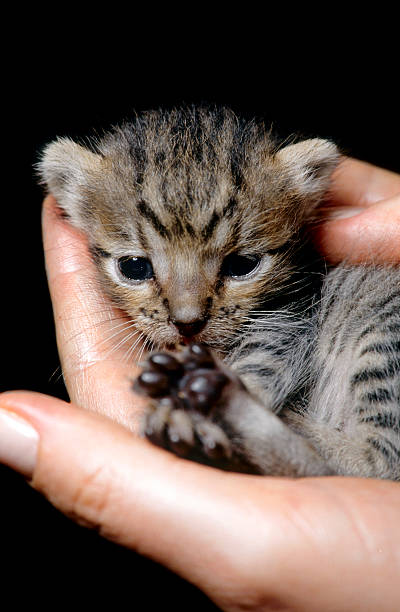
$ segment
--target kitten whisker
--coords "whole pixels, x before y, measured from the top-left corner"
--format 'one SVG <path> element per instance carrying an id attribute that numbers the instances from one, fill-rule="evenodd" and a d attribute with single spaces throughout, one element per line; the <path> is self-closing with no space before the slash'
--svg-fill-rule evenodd
<path id="1" fill-rule="evenodd" d="M 141 332 L 139 336 L 135 340 L 133 344 L 128 348 L 124 357 L 124 361 L 128 361 L 133 353 L 135 349 L 140 342 L 145 336 L 144 332 Z"/>
<path id="2" fill-rule="evenodd" d="M 132 338 L 136 336 L 141 333 L 139 330 L 136 330 L 126 335 L 116 344 L 105 354 L 105 358 L 109 357 L 111 354 L 115 353 L 118 349 Z M 109 342 L 111 338 L 108 338 L 107 341 Z M 128 329 L 127 329 L 123 331 L 128 331 Z"/>

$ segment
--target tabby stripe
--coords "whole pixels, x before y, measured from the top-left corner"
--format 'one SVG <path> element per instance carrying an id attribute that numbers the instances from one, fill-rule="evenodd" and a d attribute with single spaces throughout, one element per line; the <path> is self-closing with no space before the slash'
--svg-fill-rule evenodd
<path id="1" fill-rule="evenodd" d="M 223 279 L 220 277 L 219 277 L 216 282 L 215 287 L 215 292 L 217 296 L 219 296 L 224 285 Z"/>
<path id="2" fill-rule="evenodd" d="M 386 312 L 381 313 L 379 316 L 379 320 L 382 321 L 386 321 L 386 320 L 391 318 L 394 315 L 399 316 L 399 307 L 398 305 L 394 305 L 396 306 L 390 310 Z"/>
<path id="3" fill-rule="evenodd" d="M 164 238 L 170 238 L 170 233 L 168 229 L 164 226 L 155 213 L 146 202 L 142 201 L 138 204 L 138 210 L 141 215 L 152 224 L 153 228 Z"/>
<path id="4" fill-rule="evenodd" d="M 264 343 L 254 341 L 256 342 L 250 342 L 241 346 L 240 352 L 246 353 L 246 352 L 250 351 L 254 351 L 260 349 L 265 349 L 266 345 Z"/>
<path id="5" fill-rule="evenodd" d="M 131 146 L 129 151 L 131 156 L 135 161 L 135 165 L 136 175 L 135 180 L 138 186 L 143 185 L 145 172 L 148 162 L 147 153 L 142 143 L 138 142 Z"/>
<path id="6" fill-rule="evenodd" d="M 241 367 L 236 368 L 236 371 L 241 374 L 247 374 L 254 373 L 263 377 L 272 376 L 276 374 L 276 372 L 273 368 L 263 367 L 265 368 L 260 368 L 259 364 L 249 364 Z"/>
<path id="7" fill-rule="evenodd" d="M 392 390 L 385 388 L 379 388 L 371 392 L 366 393 L 361 399 L 370 403 L 383 403 L 395 400 Z"/>
<path id="8" fill-rule="evenodd" d="M 97 260 L 101 258 L 110 258 L 111 254 L 103 249 L 96 245 L 90 245 L 89 249 L 91 254 L 93 258 Z"/>
<path id="9" fill-rule="evenodd" d="M 388 413 L 379 413 L 375 415 L 362 418 L 360 422 L 367 423 L 372 423 L 376 427 L 389 428 L 397 433 L 400 433 L 400 424 L 399 417 L 390 412 Z"/>
<path id="10" fill-rule="evenodd" d="M 375 322 L 367 326 L 359 335 L 357 341 L 358 345 L 363 338 L 371 333 L 377 332 L 382 333 L 388 333 L 386 332 L 395 333 L 400 333 L 400 322 L 394 322 L 396 323 L 391 323 L 387 325 L 381 326 L 377 326 Z"/>
<path id="11" fill-rule="evenodd" d="M 371 444 L 375 449 L 379 451 L 388 459 L 390 454 L 387 447 L 389 447 L 393 454 L 400 460 L 400 452 L 389 440 L 385 439 L 385 447 L 382 442 L 374 438 L 368 438 L 367 443 Z"/>
<path id="12" fill-rule="evenodd" d="M 377 328 L 375 323 L 369 325 L 359 334 L 358 338 L 358 342 L 359 341 L 364 337 L 375 331 L 376 331 Z"/>
<path id="13" fill-rule="evenodd" d="M 149 247 L 145 234 L 143 230 L 142 224 L 138 221 L 137 228 L 137 233 L 139 241 L 141 246 L 145 252 L 149 252 Z"/>
<path id="14" fill-rule="evenodd" d="M 392 342 L 388 342 L 387 344 L 383 343 L 376 343 L 369 345 L 363 349 L 359 356 L 362 356 L 368 353 L 388 354 L 393 353 L 400 353 L 400 341 L 394 341 Z"/>
<path id="15" fill-rule="evenodd" d="M 350 382 L 352 390 L 357 384 L 367 382 L 373 380 L 383 380 L 387 378 L 392 376 L 400 371 L 400 362 L 397 360 L 392 360 L 387 363 L 386 368 L 378 369 L 379 368 L 371 369 L 366 369 L 353 375 Z"/>
<path id="16" fill-rule="evenodd" d="M 359 293 L 369 275 L 369 271 L 365 269 L 360 276 L 356 277 L 356 280 L 354 284 L 353 274 L 347 274 L 345 269 L 343 269 L 344 277 L 341 283 L 339 277 L 339 281 L 338 286 L 341 286 L 341 291 L 346 285 L 351 292 L 352 300 L 356 300 Z M 350 313 L 354 309 L 355 303 L 354 301 L 350 303 L 349 302 L 347 312 Z"/>
<path id="17" fill-rule="evenodd" d="M 355 286 L 353 280 L 352 275 L 345 276 L 344 282 L 348 287 L 351 293 L 353 300 L 349 300 L 348 306 L 344 314 L 342 310 L 341 321 L 346 321 L 348 317 L 354 310 L 358 306 L 357 302 L 364 299 L 364 295 L 362 290 L 364 287 L 365 282 L 368 278 L 369 274 L 369 270 L 365 270 L 362 274 L 356 281 Z M 361 297 L 360 294 L 360 289 L 361 291 Z"/>
<path id="18" fill-rule="evenodd" d="M 178 216 L 176 214 L 175 218 L 174 229 L 174 233 L 177 237 L 181 237 L 183 234 L 183 227 L 181 222 Z"/>
<path id="19" fill-rule="evenodd" d="M 188 222 L 186 222 L 185 225 L 185 229 L 187 232 L 192 238 L 195 237 L 196 234 L 194 228 L 193 230 L 193 226 Z"/>
<path id="20" fill-rule="evenodd" d="M 365 441 L 371 445 L 377 450 L 383 454 L 388 460 L 389 458 L 389 453 L 387 449 L 381 445 L 381 443 L 377 440 L 373 438 L 369 438 Z"/>
<path id="21" fill-rule="evenodd" d="M 330 333 L 332 337 L 329 345 L 328 352 L 332 352 L 334 348 L 335 344 L 339 343 L 339 354 L 344 349 L 340 343 L 343 336 L 346 336 L 346 330 L 349 326 L 348 322 L 351 315 L 357 307 L 357 302 L 360 298 L 358 294 L 363 285 L 368 274 L 365 270 L 362 275 L 356 280 L 356 285 L 351 287 L 351 294 L 353 299 L 349 301 L 349 303 L 345 311 L 342 310 L 335 326 Z M 345 277 L 344 282 L 343 291 L 345 286 L 350 284 L 352 281 L 352 275 L 350 275 Z M 347 322 L 346 328 L 342 323 Z M 342 330 L 342 334 L 338 333 Z"/>
<path id="22" fill-rule="evenodd" d="M 373 311 L 378 311 L 382 309 L 388 304 L 395 299 L 398 298 L 400 299 L 400 292 L 394 292 L 389 296 L 385 298 L 381 301 L 376 304 L 374 304 L 372 308 L 375 310 Z"/>
<path id="23" fill-rule="evenodd" d="M 387 439 L 385 439 L 385 443 L 389 446 L 393 453 L 394 454 L 396 455 L 399 460 L 400 458 L 400 451 L 392 442 Z"/>
<path id="24" fill-rule="evenodd" d="M 241 345 L 240 351 L 241 355 L 243 353 L 255 352 L 261 349 L 262 352 L 260 356 L 260 359 L 264 357 L 266 354 L 274 356 L 278 356 L 284 354 L 287 350 L 282 345 L 278 345 L 274 346 L 270 344 L 266 344 L 265 342 L 260 342 L 254 341 L 246 344 Z"/>
<path id="25" fill-rule="evenodd" d="M 323 307 L 321 310 L 321 326 L 324 324 L 330 314 L 333 307 L 336 303 L 337 297 L 337 289 L 340 285 L 342 283 L 342 279 L 337 275 L 333 277 L 333 278 L 329 287 L 331 294 L 329 298 L 325 298 L 325 303 L 323 303 Z"/>
<path id="26" fill-rule="evenodd" d="M 222 214 L 223 216 L 230 217 L 233 213 L 234 209 L 238 206 L 238 202 L 235 197 L 231 197 L 228 202 L 223 209 Z"/>
<path id="27" fill-rule="evenodd" d="M 332 294 L 329 299 L 323 303 L 323 307 L 321 309 L 320 320 L 320 324 L 321 328 L 322 328 L 330 315 L 333 308 L 336 303 L 336 299 L 337 295 Z"/>
<path id="28" fill-rule="evenodd" d="M 243 187 L 244 181 L 244 176 L 241 167 L 241 160 L 237 154 L 233 153 L 231 159 L 231 171 L 232 179 L 238 191 Z"/>
<path id="29" fill-rule="evenodd" d="M 216 211 L 214 211 L 209 221 L 202 231 L 202 236 L 205 241 L 208 241 L 212 236 L 216 227 L 222 218 L 232 216 L 234 210 L 237 206 L 237 201 L 235 198 L 231 197 L 228 202 L 223 209 L 221 214 Z"/>
<path id="30" fill-rule="evenodd" d="M 261 368 L 260 369 L 258 365 L 257 367 L 258 367 L 257 373 L 262 377 L 267 377 L 271 376 L 276 375 L 276 370 L 272 368 L 267 367 Z"/>
<path id="31" fill-rule="evenodd" d="M 203 227 L 202 233 L 202 237 L 204 241 L 208 241 L 211 237 L 213 234 L 215 229 L 221 218 L 219 214 L 215 211 L 214 211 L 212 216 L 210 220 L 204 228 Z"/>

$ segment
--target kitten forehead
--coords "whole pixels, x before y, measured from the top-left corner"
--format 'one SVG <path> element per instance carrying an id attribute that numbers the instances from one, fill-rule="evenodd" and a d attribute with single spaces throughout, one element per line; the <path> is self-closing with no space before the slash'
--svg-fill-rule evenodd
<path id="1" fill-rule="evenodd" d="M 238 233 L 234 231 L 236 226 L 232 221 L 232 214 L 227 215 L 223 210 L 219 213 L 215 211 L 199 211 L 193 215 L 181 215 L 172 213 L 161 215 L 156 213 L 150 204 L 142 202 L 139 207 L 138 232 L 139 240 L 142 246 L 149 251 L 155 251 L 163 244 L 170 244 L 173 252 L 185 251 L 194 249 L 199 253 L 219 250 L 233 242 L 237 243 Z M 235 205 L 229 204 L 233 209 Z"/>
<path id="2" fill-rule="evenodd" d="M 107 243 L 133 241 L 145 248 L 146 241 L 157 239 L 169 240 L 179 245 L 180 241 L 197 241 L 220 249 L 227 240 L 229 250 L 234 236 L 236 241 L 264 239 L 268 233 L 273 243 L 277 242 L 279 231 L 286 240 L 290 233 L 295 233 L 326 191 L 330 174 L 339 157 L 333 144 L 316 139 L 278 149 L 261 124 L 240 120 L 228 109 L 186 108 L 169 112 L 157 111 L 147 113 L 105 135 L 92 152 L 66 138 L 49 145 L 44 154 L 40 167 L 43 178 L 73 223 L 99 242 L 102 234 Z"/>

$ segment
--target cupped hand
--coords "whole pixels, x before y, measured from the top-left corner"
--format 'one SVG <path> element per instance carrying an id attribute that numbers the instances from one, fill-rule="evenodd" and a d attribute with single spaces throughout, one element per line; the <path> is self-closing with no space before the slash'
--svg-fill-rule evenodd
<path id="1" fill-rule="evenodd" d="M 158 561 L 198 586 L 224 610 L 361 610 L 400 610 L 400 531 L 398 524 L 400 493 L 398 483 L 348 478 L 327 478 L 290 480 L 225 473 L 179 459 L 135 436 L 143 404 L 130 392 L 131 380 L 135 373 L 124 345 L 114 334 L 131 323 L 96 290 L 95 270 L 88 255 L 85 240 L 58 215 L 51 197 L 45 204 L 44 227 L 48 276 L 54 308 L 60 357 L 72 404 L 38 394 L 17 391 L 0 395 L 0 460 L 19 471 L 60 510 L 80 523 L 97 528 L 102 535 Z M 399 176 L 348 159 L 337 174 L 331 197 L 343 218 L 330 220 L 318 233 L 316 238 L 333 261 L 354 256 L 353 240 L 371 239 L 367 229 L 373 227 L 373 212 L 381 221 L 391 209 L 390 227 L 381 232 L 379 256 L 395 259 L 399 247 L 390 230 L 400 220 L 395 198 L 400 189 Z M 343 206 L 361 208 L 355 216 L 343 216 Z M 364 253 L 377 259 L 377 252 L 370 250 L 371 241 Z M 369 223 L 360 222 L 362 215 L 370 215 Z"/>

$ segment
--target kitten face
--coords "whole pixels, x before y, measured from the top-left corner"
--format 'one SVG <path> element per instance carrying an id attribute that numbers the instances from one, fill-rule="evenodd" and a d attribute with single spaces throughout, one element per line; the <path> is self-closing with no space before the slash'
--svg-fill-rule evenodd
<path id="1" fill-rule="evenodd" d="M 185 109 L 180 111 L 149 113 L 107 135 L 93 152 L 65 139 L 49 145 L 39 166 L 44 180 L 73 224 L 87 233 L 103 286 L 112 299 L 134 319 L 139 329 L 158 345 L 169 345 L 194 338 L 222 350 L 244 326 L 249 313 L 288 282 L 296 264 L 292 254 L 298 232 L 327 189 L 330 175 L 338 160 L 337 148 L 327 141 L 313 140 L 291 145 L 279 150 L 260 126 L 240 121 L 228 110 Z"/>

